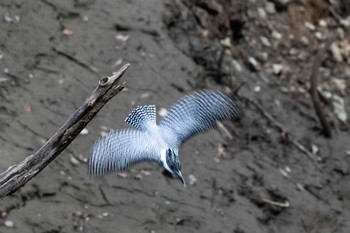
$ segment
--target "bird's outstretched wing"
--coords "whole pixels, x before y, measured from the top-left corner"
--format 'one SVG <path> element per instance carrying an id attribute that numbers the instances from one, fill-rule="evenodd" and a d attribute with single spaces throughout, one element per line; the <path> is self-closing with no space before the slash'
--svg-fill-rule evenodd
<path id="1" fill-rule="evenodd" d="M 114 131 L 99 139 L 91 150 L 90 158 L 88 163 L 89 173 L 92 177 L 102 176 L 112 172 L 119 172 L 130 166 L 143 161 L 153 161 L 160 162 L 160 155 L 157 155 L 156 144 L 152 139 L 147 132 L 143 132 L 132 129 L 124 129 L 122 130 Z"/>
<path id="2" fill-rule="evenodd" d="M 216 125 L 216 121 L 219 121 L 239 117 L 239 112 L 238 107 L 234 101 L 228 96 L 222 92 L 205 90 L 207 91 L 201 91 L 194 94 L 185 96 L 169 108 L 167 115 L 161 120 L 159 126 L 167 140 L 171 141 L 179 146 L 183 142 L 190 137 L 197 133 L 205 131 L 215 127 Z"/>

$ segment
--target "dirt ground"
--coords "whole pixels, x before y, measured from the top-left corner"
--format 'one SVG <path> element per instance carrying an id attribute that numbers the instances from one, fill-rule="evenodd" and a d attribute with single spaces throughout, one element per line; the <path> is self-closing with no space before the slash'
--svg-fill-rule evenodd
<path id="1" fill-rule="evenodd" d="M 102 76 L 109 75 L 126 63 L 132 64 L 124 79 L 127 83 L 127 89 L 108 103 L 83 132 L 59 157 L 23 188 L 0 202 L 0 232 L 212 232 L 250 233 L 255 232 L 310 232 L 350 232 L 350 134 L 349 126 L 350 34 L 350 5 L 347 0 L 305 0 L 295 1 L 281 0 L 219 1 L 199 0 L 159 0 L 137 1 L 105 0 L 40 0 L 36 1 L 2 0 L 0 4 L 0 170 L 19 162 L 39 148 L 65 121 L 93 90 Z M 183 173 L 189 185 L 185 189 L 178 180 L 163 175 L 163 169 L 156 164 L 144 163 L 131 168 L 124 173 L 93 180 L 88 177 L 86 163 L 88 152 L 96 139 L 110 130 L 127 127 L 123 120 L 136 105 L 156 104 L 159 109 L 168 107 L 183 95 L 202 88 L 221 89 L 235 92 L 243 112 L 241 120 L 224 122 L 224 127 L 192 138 L 181 147 L 180 154 Z M 325 138 L 311 99 L 309 79 L 312 62 L 332 35 L 332 42 L 318 70 L 318 93 L 331 128 L 332 138 Z"/>

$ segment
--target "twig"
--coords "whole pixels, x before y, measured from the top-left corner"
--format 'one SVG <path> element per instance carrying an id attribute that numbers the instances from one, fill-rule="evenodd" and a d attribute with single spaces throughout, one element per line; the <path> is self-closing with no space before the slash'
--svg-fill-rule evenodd
<path id="1" fill-rule="evenodd" d="M 217 72 L 219 75 L 222 74 L 222 66 L 225 53 L 225 49 L 223 46 L 222 49 L 221 49 L 219 58 L 217 62 Z"/>
<path id="2" fill-rule="evenodd" d="M 283 208 L 287 208 L 290 207 L 290 203 L 287 201 L 282 202 L 278 202 L 263 198 L 264 199 L 260 199 L 260 201 L 262 201 L 266 203 L 271 205 L 276 206 Z"/>
<path id="3" fill-rule="evenodd" d="M 217 123 L 217 127 L 221 133 L 226 135 L 229 140 L 232 140 L 233 138 L 232 134 L 231 134 L 227 128 L 226 128 L 222 122 L 218 121 L 215 123 Z"/>
<path id="4" fill-rule="evenodd" d="M 62 152 L 75 138 L 80 132 L 93 118 L 108 101 L 117 94 L 125 87 L 125 83 L 119 84 L 119 81 L 129 67 L 129 64 L 125 64 L 120 70 L 109 77 L 105 77 L 101 78 L 98 85 L 89 98 L 75 111 L 61 128 L 35 153 L 27 157 L 21 162 L 8 168 L 8 169 L 0 174 L 0 199 L 16 191 L 24 185 L 42 170 Z"/>
<path id="5" fill-rule="evenodd" d="M 53 51 L 57 53 L 57 54 L 62 56 L 73 62 L 82 67 L 85 69 L 86 69 L 98 76 L 98 70 L 94 67 L 82 61 L 81 61 L 73 56 L 58 49 L 54 47 L 53 46 Z"/>
<path id="6" fill-rule="evenodd" d="M 312 161 L 315 166 L 319 169 L 320 167 L 315 158 L 313 154 L 300 143 L 292 138 L 292 137 L 286 128 L 271 115 L 266 111 L 264 110 L 262 106 L 261 106 L 255 101 L 247 97 L 240 96 L 240 98 L 241 98 L 247 101 L 255 106 L 261 113 L 264 117 L 270 121 L 274 126 L 280 130 L 283 134 L 288 135 L 288 139 L 298 150 L 302 152 Z"/>
<path id="7" fill-rule="evenodd" d="M 321 65 L 323 58 L 325 55 L 327 50 L 332 43 L 334 41 L 335 37 L 330 37 L 332 38 L 329 38 L 325 45 L 316 55 L 312 64 L 310 76 L 310 92 L 311 98 L 313 102 L 316 113 L 319 119 L 322 126 L 325 137 L 330 138 L 331 138 L 332 135 L 331 130 L 329 123 L 326 118 L 322 105 L 321 105 L 317 89 L 318 75 L 319 68 Z"/>
<path id="8" fill-rule="evenodd" d="M 264 110 L 262 106 L 261 106 L 255 101 L 251 99 L 244 97 L 243 98 L 245 99 L 256 107 L 261 113 L 261 114 L 277 127 L 282 133 L 286 133 L 287 131 L 283 125 L 279 122 L 271 115 L 266 111 Z"/>

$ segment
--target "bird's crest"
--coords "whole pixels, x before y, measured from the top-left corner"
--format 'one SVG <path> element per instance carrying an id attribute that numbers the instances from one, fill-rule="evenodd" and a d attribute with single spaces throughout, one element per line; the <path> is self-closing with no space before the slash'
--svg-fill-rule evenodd
<path id="1" fill-rule="evenodd" d="M 156 109 L 155 105 L 146 105 L 144 106 L 139 106 L 134 109 L 133 110 L 128 116 L 125 120 L 126 123 L 142 131 L 148 130 L 147 129 L 150 124 L 156 124 Z"/>

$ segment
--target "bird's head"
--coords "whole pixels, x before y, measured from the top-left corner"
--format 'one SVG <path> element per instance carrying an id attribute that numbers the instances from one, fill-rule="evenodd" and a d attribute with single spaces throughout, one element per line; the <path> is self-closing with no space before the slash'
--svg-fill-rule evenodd
<path id="1" fill-rule="evenodd" d="M 179 178 L 179 179 L 184 186 L 186 186 L 185 181 L 181 172 L 181 164 L 179 160 L 178 155 L 171 149 L 169 148 L 165 150 L 162 150 L 161 155 L 161 161 L 165 169 L 171 173 L 172 174 Z"/>

